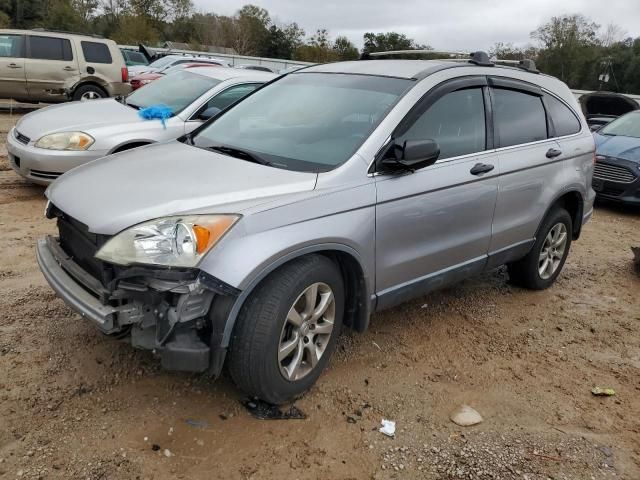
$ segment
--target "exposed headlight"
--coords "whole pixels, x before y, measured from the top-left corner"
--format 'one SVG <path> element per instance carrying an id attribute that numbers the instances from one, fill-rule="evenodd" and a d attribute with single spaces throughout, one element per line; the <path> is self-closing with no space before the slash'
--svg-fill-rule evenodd
<path id="1" fill-rule="evenodd" d="M 95 142 L 94 138 L 87 134 L 82 132 L 63 132 L 61 133 L 56 133 L 43 136 L 35 143 L 35 147 L 54 150 L 68 150 L 79 151 L 86 150 Z"/>
<path id="2" fill-rule="evenodd" d="M 96 254 L 96 258 L 108 262 L 122 265 L 139 264 L 147 264 L 178 267 L 195 267 L 204 254 L 211 249 L 240 218 L 236 215 L 191 215 L 185 216 L 165 217 L 140 224 L 123 231 L 108 241 Z"/>

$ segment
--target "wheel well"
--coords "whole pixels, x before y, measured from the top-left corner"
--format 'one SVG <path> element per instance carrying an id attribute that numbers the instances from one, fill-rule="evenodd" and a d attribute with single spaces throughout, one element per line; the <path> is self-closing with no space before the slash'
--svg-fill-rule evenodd
<path id="1" fill-rule="evenodd" d="M 135 148 L 147 145 L 149 145 L 149 142 L 134 142 L 122 145 L 121 145 L 115 149 L 112 153 L 117 153 L 121 152 Z"/>
<path id="2" fill-rule="evenodd" d="M 558 198 L 554 203 L 551 208 L 558 206 L 565 208 L 571 217 L 573 228 L 572 236 L 573 240 L 577 240 L 580 235 L 582 226 L 583 206 L 583 199 L 581 194 L 576 191 L 570 191 Z"/>
<path id="3" fill-rule="evenodd" d="M 339 267 L 344 281 L 345 289 L 345 311 L 344 324 L 359 332 L 363 332 L 368 327 L 369 317 L 369 301 L 367 297 L 367 291 L 364 273 L 360 264 L 353 256 L 346 252 L 340 251 L 322 251 L 314 253 L 323 255 L 331 259 Z"/>

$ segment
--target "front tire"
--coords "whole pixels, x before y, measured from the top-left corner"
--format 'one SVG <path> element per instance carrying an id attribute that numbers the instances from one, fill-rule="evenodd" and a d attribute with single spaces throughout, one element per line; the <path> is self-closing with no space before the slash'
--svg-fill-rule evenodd
<path id="1" fill-rule="evenodd" d="M 548 214 L 540 228 L 533 247 L 529 253 L 522 259 L 508 265 L 508 270 L 511 283 L 521 287 L 536 290 L 546 289 L 554 283 L 561 271 L 568 255 L 572 239 L 572 218 L 564 208 L 556 207 Z"/>
<path id="2" fill-rule="evenodd" d="M 280 268 L 266 278 L 249 297 L 243 306 L 237 320 L 230 348 L 229 370 L 237 386 L 248 394 L 274 404 L 281 404 L 289 402 L 300 396 L 314 384 L 326 366 L 333 351 L 342 325 L 344 309 L 344 285 L 340 270 L 334 262 L 321 255 L 309 255 L 293 261 Z"/>

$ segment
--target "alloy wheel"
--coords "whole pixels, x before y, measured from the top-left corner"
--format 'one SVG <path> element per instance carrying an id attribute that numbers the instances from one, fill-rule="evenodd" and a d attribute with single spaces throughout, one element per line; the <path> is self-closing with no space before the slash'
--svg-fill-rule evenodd
<path id="1" fill-rule="evenodd" d="M 283 326 L 278 347 L 278 359 L 280 371 L 283 377 L 290 381 L 297 381 L 309 374 L 316 366 L 324 353 L 330 341 L 334 326 L 336 310 L 335 297 L 330 287 L 326 283 L 319 282 L 311 285 L 302 292 L 290 308 Z"/>
<path id="2" fill-rule="evenodd" d="M 83 93 L 80 98 L 81 101 L 94 100 L 102 98 L 102 97 L 98 92 L 92 91 L 86 91 L 88 92 Z"/>
<path id="3" fill-rule="evenodd" d="M 550 278 L 554 275 L 563 259 L 567 243 L 567 229 L 564 223 L 556 223 L 550 230 L 546 237 L 539 255 L 538 270 L 540 276 L 544 281 Z"/>

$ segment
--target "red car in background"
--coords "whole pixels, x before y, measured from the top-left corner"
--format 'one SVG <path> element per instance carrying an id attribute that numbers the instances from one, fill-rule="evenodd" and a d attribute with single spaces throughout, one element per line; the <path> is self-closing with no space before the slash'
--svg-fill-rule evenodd
<path id="1" fill-rule="evenodd" d="M 170 73 L 184 69 L 196 67 L 207 67 L 224 66 L 220 64 L 211 62 L 207 63 L 198 62 L 200 63 L 193 62 L 195 63 L 183 63 L 175 65 L 160 72 L 149 72 L 134 76 L 130 81 L 132 89 L 135 90 Z"/>

